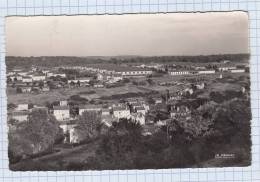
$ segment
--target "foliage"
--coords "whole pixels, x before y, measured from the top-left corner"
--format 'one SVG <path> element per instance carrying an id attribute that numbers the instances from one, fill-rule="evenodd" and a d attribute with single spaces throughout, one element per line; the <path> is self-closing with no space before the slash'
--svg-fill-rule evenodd
<path id="1" fill-rule="evenodd" d="M 31 156 L 51 150 L 54 143 L 59 140 L 62 136 L 62 132 L 56 120 L 52 116 L 48 115 L 46 111 L 40 109 L 38 110 L 34 110 L 29 116 L 29 121 L 23 123 L 16 128 L 18 129 L 10 130 L 8 134 L 9 142 L 9 157 L 10 163 L 17 162 L 21 158 L 27 156 Z"/>
<path id="2" fill-rule="evenodd" d="M 86 111 L 81 114 L 80 116 L 77 125 L 78 123 L 78 129 L 84 131 L 84 135 L 86 135 L 82 137 L 84 138 L 92 138 L 97 136 L 98 135 L 98 131 L 99 127 L 101 124 L 101 114 L 96 112 L 90 111 Z"/>

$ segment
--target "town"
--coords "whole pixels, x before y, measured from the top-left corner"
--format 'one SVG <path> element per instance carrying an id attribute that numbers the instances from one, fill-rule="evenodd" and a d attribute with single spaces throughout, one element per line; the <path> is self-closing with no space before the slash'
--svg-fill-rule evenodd
<path id="1" fill-rule="evenodd" d="M 193 119 L 199 117 L 206 118 L 205 114 L 199 113 L 209 107 L 221 107 L 222 102 L 238 98 L 249 102 L 249 93 L 250 89 L 249 80 L 249 66 L 248 62 L 238 61 L 222 60 L 217 62 L 206 62 L 194 64 L 172 63 L 163 63 L 159 62 L 134 64 L 121 62 L 120 64 L 106 63 L 88 64 L 80 66 L 62 65 L 54 67 L 47 67 L 36 65 L 31 65 L 26 67 L 18 66 L 14 66 L 7 71 L 8 117 L 8 123 L 10 132 L 18 131 L 22 123 L 27 123 L 35 112 L 42 112 L 53 118 L 62 130 L 62 140 L 60 143 L 72 145 L 82 145 L 92 137 L 85 131 L 94 126 L 93 122 L 97 122 L 100 126 L 103 132 L 107 131 L 121 121 L 126 120 L 139 124 L 142 128 L 142 135 L 145 137 L 153 136 L 160 130 L 165 127 L 167 128 L 167 138 L 175 137 L 170 132 L 173 121 L 178 123 L 188 134 L 188 140 L 207 132 L 212 123 L 212 119 L 206 119 L 201 122 L 199 128 L 194 126 Z M 91 120 L 91 124 L 85 125 L 81 122 Z"/>
<path id="2" fill-rule="evenodd" d="M 29 70 L 25 70 L 21 68 L 15 68 L 7 73 L 7 79 L 8 93 L 14 92 L 18 96 L 23 97 L 24 93 L 37 94 L 54 91 L 60 89 L 77 89 L 81 87 L 90 89 L 89 94 L 95 93 L 94 89 L 100 89 L 104 90 L 116 87 L 123 87 L 134 83 L 137 87 L 147 83 L 154 86 L 162 86 L 161 90 L 155 90 L 151 91 L 147 94 L 139 94 L 133 96 L 125 94 L 125 98 L 117 98 L 104 102 L 105 99 L 95 98 L 89 102 L 72 108 L 69 99 L 57 101 L 51 105 L 39 105 L 36 103 L 9 103 L 8 119 L 13 121 L 9 123 L 26 122 L 30 113 L 36 109 L 44 110 L 54 116 L 64 131 L 64 133 L 69 132 L 71 137 L 69 142 L 74 143 L 78 143 L 81 139 L 76 133 L 76 120 L 85 112 L 95 112 L 101 115 L 102 123 L 109 127 L 115 122 L 122 118 L 131 119 L 138 122 L 142 125 L 149 125 L 153 123 L 156 125 L 165 125 L 169 118 L 181 117 L 187 120 L 191 117 L 192 108 L 186 104 L 182 104 L 184 99 L 194 99 L 191 95 L 195 95 L 197 90 L 203 90 L 207 88 L 207 84 L 205 77 L 211 76 L 220 79 L 230 74 L 244 74 L 249 70 L 248 65 L 244 64 L 235 65 L 226 60 L 221 63 L 213 66 L 191 66 L 186 69 L 179 65 L 147 64 L 143 64 L 135 66 L 99 65 L 91 65 L 88 67 L 72 66 L 70 67 L 62 66 L 50 69 L 34 66 Z M 173 80 L 180 78 L 179 76 L 191 76 L 194 82 L 175 80 L 177 81 L 162 81 L 154 82 L 153 77 L 157 79 L 167 77 Z M 165 119 L 157 118 L 154 115 L 158 109 L 165 112 Z M 244 93 L 248 91 L 245 86 L 241 86 L 240 90 Z M 143 134 L 151 134 L 149 131 Z"/>

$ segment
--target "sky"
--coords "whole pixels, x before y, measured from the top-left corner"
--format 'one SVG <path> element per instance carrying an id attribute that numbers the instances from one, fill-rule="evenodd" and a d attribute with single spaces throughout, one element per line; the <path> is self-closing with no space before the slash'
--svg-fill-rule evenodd
<path id="1" fill-rule="evenodd" d="M 157 14 L 139 14 L 117 15 L 91 15 L 69 16 L 39 16 L 17 17 L 6 17 L 6 56 L 13 56 L 93 56 L 121 56 L 125 55 L 152 56 L 187 55 L 233 54 L 238 53 L 249 53 L 248 30 L 248 16 L 246 12 L 236 11 L 238 12 L 220 12 L 198 13 L 179 13 Z"/>

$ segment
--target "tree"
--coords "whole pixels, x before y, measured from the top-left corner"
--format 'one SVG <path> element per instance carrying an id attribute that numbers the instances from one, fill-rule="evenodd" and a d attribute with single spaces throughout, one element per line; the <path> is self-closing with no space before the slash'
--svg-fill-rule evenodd
<path id="1" fill-rule="evenodd" d="M 17 87 L 16 92 L 18 93 L 22 93 L 22 89 L 19 87 Z"/>
<path id="2" fill-rule="evenodd" d="M 39 87 L 42 88 L 44 87 L 44 82 L 42 81 L 39 82 Z"/>
<path id="3" fill-rule="evenodd" d="M 98 133 L 97 133 L 99 125 L 101 124 L 101 114 L 96 112 L 86 111 L 81 114 L 79 118 L 78 123 L 79 128 L 85 131 L 86 137 L 86 138 L 91 137 L 89 138 L 97 136 Z"/>
<path id="4" fill-rule="evenodd" d="M 14 109 L 18 106 L 12 103 L 9 103 L 7 106 L 8 111 L 10 109 Z"/>
<path id="5" fill-rule="evenodd" d="M 33 111 L 29 116 L 29 121 L 27 122 L 21 123 L 17 129 L 13 130 L 9 130 L 8 136 L 9 140 L 9 155 L 10 163 L 16 162 L 24 156 L 31 156 L 51 150 L 55 142 L 59 141 L 63 137 L 62 130 L 54 117 L 49 115 L 46 110 L 38 109 Z"/>

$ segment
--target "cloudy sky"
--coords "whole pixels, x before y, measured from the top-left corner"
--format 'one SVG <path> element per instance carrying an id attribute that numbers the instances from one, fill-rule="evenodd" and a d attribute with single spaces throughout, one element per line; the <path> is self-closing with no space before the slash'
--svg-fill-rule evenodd
<path id="1" fill-rule="evenodd" d="M 15 17 L 6 17 L 6 50 L 8 56 L 107 56 L 130 55 L 155 56 L 168 55 L 201 55 L 214 54 L 237 53 L 248 53 L 248 17 L 246 12 L 213 12 L 211 13 L 184 13 L 128 15 L 122 15 L 58 16 Z"/>

